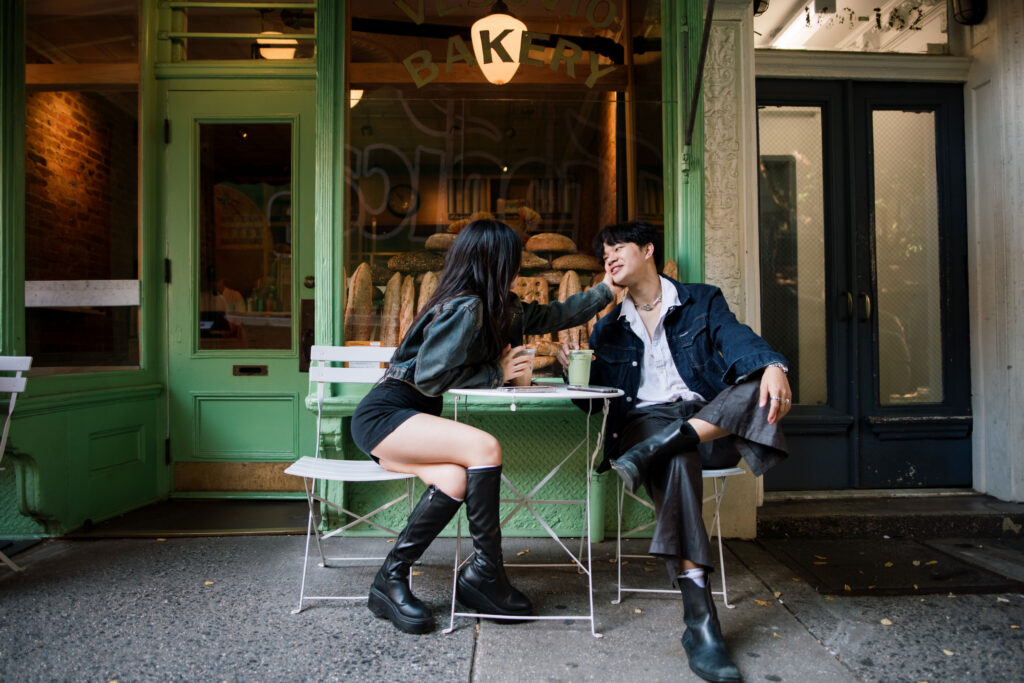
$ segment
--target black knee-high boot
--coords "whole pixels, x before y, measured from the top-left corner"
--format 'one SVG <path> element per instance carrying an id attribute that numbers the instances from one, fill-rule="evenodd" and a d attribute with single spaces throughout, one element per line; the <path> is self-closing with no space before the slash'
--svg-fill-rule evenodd
<path id="1" fill-rule="evenodd" d="M 475 552 L 473 560 L 463 569 L 458 578 L 456 596 L 460 603 L 479 612 L 512 616 L 525 616 L 530 614 L 532 605 L 529 599 L 509 583 L 503 564 L 499 510 L 499 495 L 501 466 L 467 470 L 466 511 Z"/>
<path id="2" fill-rule="evenodd" d="M 685 631 L 681 640 L 688 657 L 688 662 L 692 671 L 706 680 L 724 683 L 739 683 L 742 679 L 738 669 L 728 652 L 723 639 L 709 582 L 702 588 L 690 579 L 680 577 L 678 581 L 683 599 Z"/>
<path id="3" fill-rule="evenodd" d="M 434 628 L 434 620 L 430 609 L 411 592 L 408 581 L 411 566 L 423 553 L 428 546 L 454 516 L 461 503 L 431 485 L 423 495 L 411 514 L 407 523 L 374 579 L 368 598 L 368 607 L 375 616 L 389 619 L 396 628 L 407 633 L 426 633 Z"/>
<path id="4" fill-rule="evenodd" d="M 629 490 L 635 493 L 645 479 L 652 464 L 661 457 L 691 451 L 699 445 L 700 439 L 688 422 L 682 421 L 665 428 L 632 447 L 611 463 L 611 467 L 616 471 Z"/>

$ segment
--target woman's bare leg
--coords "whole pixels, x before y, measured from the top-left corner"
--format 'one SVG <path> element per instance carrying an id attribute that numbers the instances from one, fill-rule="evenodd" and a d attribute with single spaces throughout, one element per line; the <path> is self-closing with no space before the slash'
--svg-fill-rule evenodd
<path id="1" fill-rule="evenodd" d="M 501 465 L 501 448 L 499 442 L 491 435 L 479 429 L 447 419 L 419 413 L 408 419 L 377 445 L 372 454 L 380 459 L 381 466 L 390 471 L 414 474 L 427 484 L 433 484 L 450 497 L 462 500 L 465 496 L 466 479 L 465 470 L 471 467 L 488 467 Z"/>

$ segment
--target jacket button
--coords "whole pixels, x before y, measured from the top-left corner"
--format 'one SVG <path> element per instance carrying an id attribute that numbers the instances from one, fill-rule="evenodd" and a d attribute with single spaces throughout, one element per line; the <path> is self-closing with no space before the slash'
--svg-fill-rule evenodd
<path id="1" fill-rule="evenodd" d="M 627 396 L 626 399 L 627 402 L 631 402 L 632 401 L 632 397 Z"/>
<path id="2" fill-rule="evenodd" d="M 635 361 L 633 361 L 632 364 L 633 367 L 635 367 L 639 364 Z"/>
<path id="3" fill-rule="evenodd" d="M 612 436 L 613 439 L 617 439 L 618 438 L 618 434 L 617 433 L 613 433 Z"/>

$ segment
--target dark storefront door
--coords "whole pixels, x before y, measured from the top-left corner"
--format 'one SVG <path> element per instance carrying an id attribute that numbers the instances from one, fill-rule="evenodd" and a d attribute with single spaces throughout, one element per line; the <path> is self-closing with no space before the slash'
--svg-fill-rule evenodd
<path id="1" fill-rule="evenodd" d="M 757 85 L 759 150 L 760 266 L 763 335 L 790 359 L 796 406 L 785 425 L 793 457 L 766 477 L 767 489 L 878 488 L 965 486 L 971 485 L 970 408 L 966 260 L 966 221 L 962 89 L 958 85 L 762 80 Z"/>

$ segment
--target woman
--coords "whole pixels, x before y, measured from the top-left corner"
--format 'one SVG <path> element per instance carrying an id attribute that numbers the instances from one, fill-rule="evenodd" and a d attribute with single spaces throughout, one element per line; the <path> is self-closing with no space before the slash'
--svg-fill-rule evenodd
<path id="1" fill-rule="evenodd" d="M 518 357 L 524 334 L 541 334 L 582 324 L 612 301 L 609 276 L 601 284 L 562 303 L 543 305 L 522 302 L 509 290 L 518 275 L 522 246 L 519 235 L 502 222 L 478 219 L 464 228 L 451 246 L 438 287 L 418 315 L 394 355 L 385 378 L 361 401 L 351 421 L 354 442 L 388 471 L 416 474 L 428 487 L 374 579 L 367 606 L 376 616 L 389 619 L 396 628 L 408 633 L 427 633 L 435 625 L 429 608 L 412 594 L 408 582 L 410 567 L 455 514 L 464 499 L 475 555 L 457 579 L 456 597 L 461 604 L 481 612 L 523 617 L 531 612 L 531 601 L 508 582 L 503 566 L 499 512 L 499 492 L 502 457 L 500 445 L 490 433 L 441 417 L 444 392 L 453 387 L 496 387 L 527 372 L 532 361 L 529 356 Z"/>

